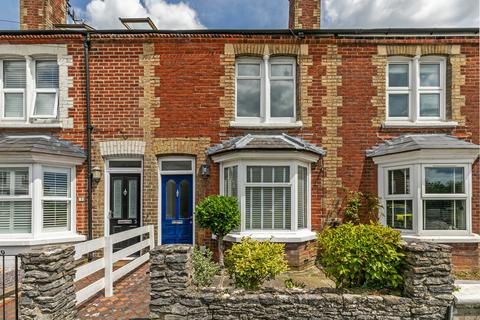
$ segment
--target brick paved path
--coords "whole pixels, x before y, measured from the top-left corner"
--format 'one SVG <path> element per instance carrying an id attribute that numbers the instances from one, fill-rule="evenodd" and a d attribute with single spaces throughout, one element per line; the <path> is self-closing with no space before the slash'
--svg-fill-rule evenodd
<path id="1" fill-rule="evenodd" d="M 79 319 L 119 320 L 136 319 L 147 319 L 149 312 L 150 291 L 149 278 L 149 264 L 147 263 L 117 282 L 114 286 L 114 296 L 110 298 L 105 298 L 102 292 L 79 307 L 78 315 Z"/>

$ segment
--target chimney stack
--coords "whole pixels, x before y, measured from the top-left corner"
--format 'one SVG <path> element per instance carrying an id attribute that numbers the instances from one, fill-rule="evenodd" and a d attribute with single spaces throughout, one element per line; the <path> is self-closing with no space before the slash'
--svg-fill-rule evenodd
<path id="1" fill-rule="evenodd" d="M 321 9 L 321 0 L 289 0 L 289 29 L 320 29 Z"/>
<path id="2" fill-rule="evenodd" d="M 65 24 L 67 21 L 67 0 L 19 0 L 20 8 L 20 30 L 49 29 L 53 29 L 53 24 Z"/>

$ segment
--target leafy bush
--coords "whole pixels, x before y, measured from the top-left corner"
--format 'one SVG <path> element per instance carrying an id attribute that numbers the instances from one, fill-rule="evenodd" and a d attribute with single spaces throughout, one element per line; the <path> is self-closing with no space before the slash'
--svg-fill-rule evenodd
<path id="1" fill-rule="evenodd" d="M 225 235 L 239 227 L 240 223 L 240 214 L 236 198 L 234 197 L 213 195 L 205 198 L 201 203 L 197 205 L 195 212 L 196 216 L 196 222 L 203 228 L 210 229 L 212 233 L 217 236 L 219 255 L 219 263 L 222 269 L 224 265 L 223 260 L 223 250 L 224 252 L 223 240 Z"/>
<path id="2" fill-rule="evenodd" d="M 396 288 L 404 282 L 400 272 L 404 259 L 404 255 L 402 251 L 400 232 L 374 223 L 370 224 L 353 225 L 352 223 L 347 223 L 335 228 L 328 228 L 318 235 L 318 242 L 321 250 L 320 261 L 327 275 L 335 280 L 337 287 L 343 287 Z"/>
<path id="3" fill-rule="evenodd" d="M 232 248 L 226 251 L 225 259 L 227 271 L 237 287 L 252 290 L 258 289 L 264 281 L 275 278 L 275 276 L 287 270 L 288 266 L 284 252 L 284 244 L 274 243 L 267 241 L 262 242 L 253 240 L 249 238 L 243 238 L 241 242 L 233 245 Z"/>
<path id="4" fill-rule="evenodd" d="M 286 278 L 284 282 L 286 288 L 289 289 L 298 288 L 302 288 L 302 289 L 306 287 L 306 284 L 300 281 L 297 281 L 292 278 Z"/>
<path id="5" fill-rule="evenodd" d="M 194 272 L 193 277 L 193 281 L 194 285 L 201 287 L 207 286 L 211 285 L 213 281 L 213 277 L 217 274 L 219 270 L 219 266 L 212 260 L 213 252 L 207 248 L 206 248 L 204 252 L 197 247 L 194 248 L 193 263 Z"/>
<path id="6" fill-rule="evenodd" d="M 346 203 L 343 209 L 344 216 L 346 221 L 356 224 L 363 222 L 373 221 L 377 221 L 379 212 L 378 209 L 382 207 L 378 198 L 375 194 L 363 193 L 359 191 L 352 191 L 348 189 L 344 189 L 346 193 L 343 201 L 347 202 Z"/>

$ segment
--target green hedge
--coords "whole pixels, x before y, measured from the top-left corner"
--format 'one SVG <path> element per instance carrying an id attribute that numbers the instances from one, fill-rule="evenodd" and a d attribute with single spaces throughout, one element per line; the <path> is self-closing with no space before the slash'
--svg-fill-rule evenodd
<path id="1" fill-rule="evenodd" d="M 347 223 L 335 228 L 328 228 L 318 234 L 318 241 L 320 249 L 319 260 L 327 275 L 335 281 L 338 287 L 397 288 L 403 284 L 403 279 L 400 270 L 404 262 L 404 255 L 402 251 L 400 232 L 374 223 L 355 225 Z"/>

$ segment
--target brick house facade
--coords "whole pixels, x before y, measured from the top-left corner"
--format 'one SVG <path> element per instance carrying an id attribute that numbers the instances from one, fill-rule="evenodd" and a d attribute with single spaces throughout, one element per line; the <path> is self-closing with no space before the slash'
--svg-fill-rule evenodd
<path id="1" fill-rule="evenodd" d="M 403 230 L 406 239 L 436 241 L 454 245 L 454 265 L 459 269 L 478 269 L 480 233 L 480 169 L 477 147 L 480 143 L 479 106 L 479 50 L 478 29 L 361 31 L 319 29 L 320 4 L 312 0 L 290 0 L 290 30 L 225 31 L 78 31 L 54 29 L 52 24 L 65 23 L 65 11 L 39 8 L 50 1 L 21 1 L 22 31 L 0 33 L 0 53 L 3 61 L 27 59 L 27 64 L 43 59 L 52 56 L 58 62 L 57 115 L 47 120 L 31 116 L 21 121 L 0 120 L 0 134 L 20 140 L 31 135 L 53 136 L 87 149 L 85 51 L 89 54 L 90 115 L 93 128 L 91 143 L 92 170 L 101 179 L 92 182 L 92 236 L 100 237 L 127 223 L 155 225 L 159 241 L 175 241 L 175 236 L 202 245 L 213 245 L 211 234 L 194 226 L 190 240 L 176 231 L 167 238 L 165 227 L 169 181 L 162 179 L 172 175 L 189 176 L 193 198 L 189 208 L 209 194 L 234 194 L 241 200 L 242 229 L 229 237 L 233 242 L 245 235 L 285 242 L 290 265 L 300 268 L 312 261 L 315 249 L 310 245 L 318 231 L 342 214 L 348 189 L 379 196 L 383 207 L 381 221 Z M 35 195 L 50 175 L 47 169 L 35 169 L 35 160 L 31 160 L 31 177 L 32 228 L 16 240 L 0 240 L 1 246 L 20 247 L 48 242 L 77 241 L 88 234 L 88 164 L 66 160 L 72 170 L 69 181 L 75 185 L 68 192 L 72 198 L 57 199 L 55 210 L 45 206 L 47 182 L 43 186 L 44 198 Z M 62 200 L 71 205 L 69 225 L 59 233 L 45 228 L 45 212 L 52 209 L 61 227 Z M 384 143 L 395 146 L 397 137 L 411 138 L 412 149 L 398 149 L 370 157 L 366 152 Z M 13 179 L 22 174 L 11 168 L 22 167 L 22 160 L 2 156 L 0 167 Z M 123 203 L 115 192 L 117 181 L 120 190 L 137 195 L 140 202 Z M 139 213 L 139 217 L 120 216 L 113 225 L 116 205 Z M 49 159 L 39 160 L 42 168 L 50 168 L 60 161 L 50 151 Z M 440 139 L 440 145 L 414 143 L 432 134 Z M 29 18 L 35 10 L 48 13 L 48 23 Z M 37 97 L 24 104 L 32 116 L 37 113 Z M 431 180 L 444 187 L 431 198 L 428 190 Z M 450 175 L 460 191 L 448 192 Z M 454 137 L 450 149 L 441 145 L 448 137 Z M 421 84 L 433 80 L 425 92 Z M 60 173 L 54 182 L 60 185 L 63 181 Z M 309 145 L 323 152 L 312 152 Z M 15 234 L 14 222 L 9 232 Z M 407 81 L 401 86 L 394 81 Z"/>

